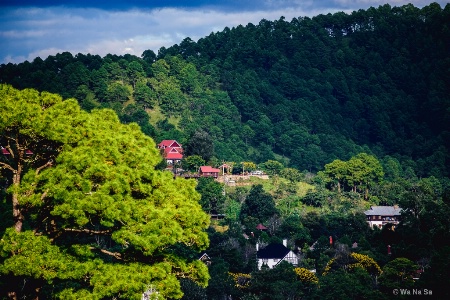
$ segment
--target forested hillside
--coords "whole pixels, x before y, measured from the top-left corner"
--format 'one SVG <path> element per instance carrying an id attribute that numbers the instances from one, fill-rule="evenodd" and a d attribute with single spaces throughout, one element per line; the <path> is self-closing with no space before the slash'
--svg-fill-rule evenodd
<path id="1" fill-rule="evenodd" d="M 277 153 L 287 155 L 291 160 L 291 164 L 301 169 L 316 169 L 332 157 L 346 158 L 354 151 L 355 145 L 368 145 L 379 157 L 387 154 L 414 160 L 419 174 L 444 174 L 445 162 L 448 158 L 450 115 L 449 55 L 450 51 L 450 6 L 443 10 L 436 3 L 422 9 L 410 5 L 392 8 L 388 5 L 350 14 L 339 13 L 294 19 L 290 22 L 282 18 L 274 22 L 263 20 L 257 25 L 250 24 L 212 34 L 195 43 L 188 39 L 166 50 L 162 49 L 159 57 L 179 54 L 196 64 L 198 68 L 208 67 L 219 71 L 221 82 L 240 112 L 243 123 L 249 126 L 254 134 L 252 144 L 261 146 L 268 145 Z"/>
<path id="2" fill-rule="evenodd" d="M 214 33 L 195 42 L 188 38 L 167 49 L 161 48 L 157 56 L 149 49 L 141 57 L 108 55 L 103 58 L 93 55 L 63 53 L 30 62 L 2 65 L 0 69 L 0 80 L 17 88 L 30 87 L 76 98 L 87 111 L 99 106 L 115 108 L 123 122 L 137 121 L 146 133 L 157 139 L 176 138 L 185 143 L 194 132 L 201 130 L 206 131 L 214 141 L 216 159 L 232 161 L 252 160 L 259 163 L 275 158 L 290 166 L 303 170 L 316 171 L 336 158 L 347 159 L 362 151 L 371 152 L 379 157 L 392 156 L 411 168 L 420 176 L 434 175 L 439 177 L 448 175 L 450 128 L 450 57 L 450 7 L 442 8 L 435 3 L 421 9 L 408 5 L 401 7 L 382 6 L 348 14 L 342 13 L 296 18 L 290 21 L 281 18 L 274 22 L 263 20 L 258 25 L 250 24 Z"/>
<path id="3" fill-rule="evenodd" d="M 382 6 L 347 14 L 341 13 L 262 22 L 212 33 L 196 42 L 188 38 L 169 48 L 161 48 L 157 54 L 148 49 L 140 57 L 62 53 L 25 63 L 0 65 L 0 274 L 0 298 L 82 299 L 141 299 L 143 291 L 167 299 L 372 299 L 403 299 L 398 290 L 429 292 L 437 299 L 449 299 L 450 207 L 450 8 L 432 4 L 421 9 L 408 5 L 401 7 Z M 268 175 L 265 179 L 238 175 L 232 185 L 209 178 L 185 180 L 165 171 L 155 144 L 164 139 L 177 139 L 185 150 L 181 166 L 190 172 L 198 169 L 199 161 L 216 167 L 226 160 L 237 174 L 259 169 Z M 300 260 L 296 268 L 284 261 L 272 269 L 257 266 L 256 248 L 284 241 Z M 383 218 L 383 226 L 370 228 L 363 212 L 376 205 L 402 208 L 399 225 Z M 206 250 L 206 266 L 197 259 Z M 211 214 L 224 219 L 210 221 Z"/>

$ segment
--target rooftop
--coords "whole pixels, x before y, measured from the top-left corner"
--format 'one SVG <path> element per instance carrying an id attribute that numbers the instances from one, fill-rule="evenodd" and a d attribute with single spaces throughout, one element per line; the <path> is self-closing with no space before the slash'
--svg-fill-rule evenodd
<path id="1" fill-rule="evenodd" d="M 281 259 L 285 257 L 290 251 L 289 249 L 282 244 L 269 244 L 268 246 L 263 249 L 259 250 L 257 253 L 257 257 L 260 259 Z"/>
<path id="2" fill-rule="evenodd" d="M 372 207 L 368 210 L 364 212 L 366 216 L 370 216 L 374 215 L 379 216 L 398 216 L 402 214 L 400 212 L 401 210 L 402 209 L 396 206 L 370 206 Z"/>

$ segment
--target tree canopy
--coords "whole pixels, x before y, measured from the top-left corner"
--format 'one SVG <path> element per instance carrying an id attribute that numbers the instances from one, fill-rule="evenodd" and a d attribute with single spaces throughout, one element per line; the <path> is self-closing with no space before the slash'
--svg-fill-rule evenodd
<path id="1" fill-rule="evenodd" d="M 180 298 L 182 294 L 178 278 L 189 278 L 204 286 L 209 277 L 205 264 L 182 255 L 181 247 L 199 252 L 208 246 L 208 238 L 204 230 L 208 227 L 209 219 L 199 204 L 200 196 L 195 190 L 195 183 L 189 180 L 173 179 L 171 173 L 154 170 L 161 158 L 152 139 L 143 134 L 135 123 L 123 125 L 112 110 L 94 110 L 90 113 L 83 112 L 74 100 L 63 100 L 57 95 L 29 90 L 18 91 L 10 86 L 2 85 L 0 90 L 1 142 L 8 152 L 1 160 L 2 173 L 9 185 L 7 198 L 11 206 L 10 221 L 1 228 L 0 254 L 1 290 L 16 298 L 39 294 L 61 298 L 87 298 L 96 299 L 115 297 L 139 300 L 145 291 L 156 291 L 161 297 Z"/>

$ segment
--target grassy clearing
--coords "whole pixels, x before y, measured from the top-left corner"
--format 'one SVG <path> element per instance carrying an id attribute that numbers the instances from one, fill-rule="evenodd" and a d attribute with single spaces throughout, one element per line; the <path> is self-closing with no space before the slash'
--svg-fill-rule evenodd
<path id="1" fill-rule="evenodd" d="M 181 119 L 181 117 L 177 117 L 173 116 L 167 118 L 167 116 L 163 114 L 160 107 L 157 105 L 152 109 L 147 109 L 146 111 L 148 114 L 150 118 L 150 124 L 155 127 L 157 123 L 157 122 L 161 121 L 165 119 L 168 119 L 168 122 L 173 125 L 178 129 L 180 128 L 178 126 Z"/>
<path id="2" fill-rule="evenodd" d="M 243 186 L 249 190 L 251 186 L 261 184 L 265 191 L 273 195 L 279 190 L 289 185 L 290 184 L 287 179 L 276 176 L 277 177 L 270 177 L 270 179 L 262 179 L 256 176 L 252 176 L 247 180 L 238 180 L 237 182 L 239 186 Z M 296 182 L 296 195 L 300 197 L 305 196 L 308 190 L 314 189 L 314 186 L 304 182 Z M 234 190 L 234 187 L 227 187 L 227 189 Z"/>

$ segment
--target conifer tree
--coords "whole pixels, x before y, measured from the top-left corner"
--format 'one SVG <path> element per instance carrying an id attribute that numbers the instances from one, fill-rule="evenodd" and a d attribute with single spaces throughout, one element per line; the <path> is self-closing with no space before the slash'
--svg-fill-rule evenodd
<path id="1" fill-rule="evenodd" d="M 182 294 L 178 278 L 189 278 L 204 287 L 209 277 L 206 266 L 199 261 L 185 258 L 187 251 L 201 251 L 209 245 L 205 231 L 209 222 L 208 217 L 201 209 L 194 182 L 182 179 L 173 180 L 171 173 L 154 170 L 161 158 L 152 139 L 144 135 L 136 124 L 123 125 L 112 110 L 95 110 L 90 113 L 81 111 L 75 100 L 62 100 L 58 95 L 30 90 L 19 91 L 3 84 L 0 88 L 0 142 L 4 148 L 0 163 L 2 175 L 9 185 L 7 199 L 11 206 L 10 221 L 2 223 L 0 230 L 0 291 L 7 291 L 1 297 L 8 296 L 13 299 L 32 297 L 75 299 L 100 299 L 107 298 L 140 299 L 145 291 L 157 294 L 159 299 L 180 298 Z"/>

